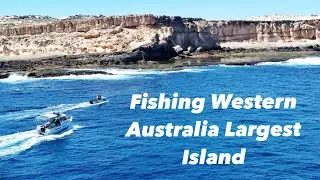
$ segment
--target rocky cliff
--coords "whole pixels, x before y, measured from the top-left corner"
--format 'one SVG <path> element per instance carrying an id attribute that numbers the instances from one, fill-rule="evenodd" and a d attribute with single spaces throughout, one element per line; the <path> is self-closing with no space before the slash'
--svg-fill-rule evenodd
<path id="1" fill-rule="evenodd" d="M 240 42 L 244 41 L 251 42 L 291 42 L 298 41 L 302 39 L 313 40 L 320 40 L 320 20 L 286 21 L 287 20 L 273 21 L 208 21 L 198 18 L 187 18 L 163 16 L 143 15 L 130 15 L 128 16 L 116 16 L 106 17 L 102 16 L 59 20 L 50 18 L 41 18 L 37 17 L 38 20 L 31 19 L 25 20 L 15 16 L 14 20 L 9 18 L 0 20 L 0 57 L 5 58 L 9 56 L 20 56 L 29 55 L 33 56 L 77 54 L 94 53 L 96 52 L 103 53 L 130 51 L 137 48 L 142 45 L 150 43 L 167 42 L 174 46 L 177 45 L 181 46 L 183 50 L 200 48 L 203 50 L 211 50 L 219 47 L 218 43 L 235 41 Z"/>
<path id="2" fill-rule="evenodd" d="M 56 32 L 57 33 L 86 32 L 92 29 L 105 29 L 114 26 L 120 26 L 126 28 L 132 28 L 144 25 L 148 25 L 152 26 L 157 25 L 163 25 L 171 28 L 178 33 L 191 33 L 195 32 L 202 33 L 209 33 L 217 36 L 219 41 L 231 41 L 235 40 L 240 41 L 245 40 L 270 41 L 287 40 L 310 39 L 319 39 L 320 23 L 320 19 L 299 21 L 287 21 L 283 20 L 277 21 L 208 21 L 197 18 L 187 18 L 163 16 L 143 15 L 131 15 L 127 16 L 122 16 L 100 17 L 81 19 L 62 20 L 44 24 L 32 24 L 21 26 L 17 25 L 9 28 L 3 27 L 0 30 L 0 36 L 31 35 Z"/>
<path id="3" fill-rule="evenodd" d="M 269 21 L 259 22 L 243 21 L 211 22 L 206 23 L 205 27 L 209 28 L 212 33 L 217 34 L 220 41 L 240 41 L 249 40 L 261 42 L 291 41 L 303 39 L 310 39 L 312 40 L 317 39 L 316 33 L 319 28 L 320 20 L 311 20 L 307 21 Z"/>
<path id="4" fill-rule="evenodd" d="M 126 28 L 135 27 L 143 25 L 153 25 L 156 23 L 154 15 L 131 15 L 129 16 L 115 16 L 98 18 L 85 19 L 65 20 L 55 21 L 51 23 L 41 24 L 31 24 L 24 26 L 19 26 L 19 25 L 8 28 L 4 28 L 0 29 L 0 35 L 6 36 L 25 35 L 35 35 L 45 33 L 62 33 L 83 32 L 87 32 L 91 29 L 105 29 L 109 27 L 116 26 L 120 26 Z"/>

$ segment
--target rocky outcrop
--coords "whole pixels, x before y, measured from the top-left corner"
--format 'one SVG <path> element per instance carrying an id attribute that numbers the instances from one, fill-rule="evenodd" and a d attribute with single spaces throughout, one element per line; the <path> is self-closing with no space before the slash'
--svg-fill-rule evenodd
<path id="1" fill-rule="evenodd" d="M 0 79 L 4 79 L 9 77 L 11 75 L 8 73 L 0 73 Z"/>
<path id="2" fill-rule="evenodd" d="M 186 51 L 189 46 L 196 48 L 201 47 L 205 50 L 211 50 L 221 48 L 216 44 L 218 43 L 217 34 L 212 33 L 212 32 L 207 30 L 206 27 L 202 27 L 198 25 L 198 21 L 202 21 L 202 19 L 196 18 L 182 18 L 178 16 L 174 17 L 165 16 L 161 16 L 156 18 L 156 24 L 164 26 L 164 30 L 168 35 L 167 39 L 175 45 L 179 45 L 182 49 Z"/>
<path id="3" fill-rule="evenodd" d="M 178 54 L 174 49 L 172 45 L 166 41 L 162 41 L 154 43 L 144 45 L 132 51 L 137 55 L 141 54 L 143 60 L 154 61 L 164 61 L 174 57 L 178 55 Z"/>
<path id="4" fill-rule="evenodd" d="M 316 29 L 316 39 L 319 40 L 320 40 L 320 27 Z"/>
<path id="5" fill-rule="evenodd" d="M 91 70 L 78 70 L 60 69 L 43 69 L 41 70 L 40 70 L 29 72 L 27 74 L 28 77 L 36 78 L 53 77 L 62 76 L 77 75 L 75 76 L 82 75 L 90 75 L 97 74 L 110 75 L 114 75 L 111 73 L 109 73 L 105 71 Z"/>
<path id="6" fill-rule="evenodd" d="M 166 61 L 178 55 L 173 48 L 172 44 L 168 43 L 165 41 L 158 42 L 147 44 L 133 50 L 132 52 L 107 54 L 99 53 L 80 55 L 69 55 L 57 56 L 38 58 L 34 58 L 31 60 L 12 60 L 0 61 L 0 74 L 1 72 L 0 77 L 6 78 L 7 74 L 3 72 L 18 71 L 32 71 L 34 72 L 28 76 L 39 77 L 46 77 L 59 72 L 55 71 L 51 72 L 52 71 L 39 71 L 39 69 L 47 69 L 59 67 L 69 68 L 72 67 L 84 67 L 82 66 L 91 67 L 89 66 L 98 67 L 102 66 L 125 65 L 134 64 L 141 60 L 150 61 Z M 61 72 L 59 71 L 60 74 L 68 75 L 78 73 L 75 75 L 79 75 L 84 72 L 84 73 L 91 74 L 87 71 L 67 72 L 65 71 Z"/>
<path id="7" fill-rule="evenodd" d="M 47 69 L 35 70 L 31 70 L 31 72 L 28 71 L 24 72 L 18 72 L 18 74 L 29 77 L 34 78 L 56 77 L 61 76 L 66 76 L 73 75 L 77 76 L 82 75 L 88 75 L 99 74 L 108 75 L 112 75 L 114 74 L 105 71 L 95 70 L 77 69 L 69 70 L 71 69 L 59 68 L 55 68 L 51 69 Z M 8 73 L 0 73 L 0 79 L 4 79 L 9 78 L 12 73 L 6 72 Z M 15 73 L 13 73 L 13 74 L 17 74 Z"/>

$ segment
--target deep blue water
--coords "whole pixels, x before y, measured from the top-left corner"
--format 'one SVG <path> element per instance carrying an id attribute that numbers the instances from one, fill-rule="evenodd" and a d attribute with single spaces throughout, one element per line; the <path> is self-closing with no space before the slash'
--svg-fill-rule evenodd
<path id="1" fill-rule="evenodd" d="M 0 178 L 39 179 L 51 178 L 56 179 L 187 179 L 191 178 L 212 179 L 255 179 L 259 178 L 278 179 L 320 179 L 320 149 L 319 145 L 320 121 L 319 111 L 320 107 L 320 73 L 319 58 L 310 58 L 290 61 L 286 64 L 273 63 L 268 65 L 236 67 L 215 66 L 191 68 L 175 72 L 111 70 L 120 75 L 110 76 L 64 77 L 56 79 L 47 79 L 35 80 L 14 76 L 0 82 Z M 231 138 L 222 136 L 216 137 L 166 138 L 126 138 L 124 135 L 133 121 L 138 121 L 142 124 L 149 125 L 165 124 L 170 122 L 180 125 L 189 124 L 193 125 L 196 120 L 206 120 L 211 124 L 218 124 L 222 131 L 227 121 L 231 121 L 235 124 L 271 124 L 278 124 L 283 125 L 302 122 L 301 137 L 269 137 L 267 141 L 261 142 L 256 141 L 254 137 Z M 131 94 L 148 92 L 150 96 L 158 96 L 161 91 L 170 95 L 177 91 L 181 97 L 205 97 L 210 102 L 210 94 L 230 93 L 243 97 L 259 95 L 274 97 L 294 97 L 298 100 L 296 109 L 282 110 L 232 110 L 213 110 L 207 101 L 205 111 L 196 115 L 187 110 L 129 110 Z M 189 149 L 194 152 L 200 152 L 201 148 L 207 148 L 209 152 L 239 152 L 242 147 L 248 148 L 244 165 L 182 165 L 183 149 Z M 59 135 L 44 137 L 38 137 L 33 130 L 35 128 L 34 117 L 52 110 L 58 110 L 74 117 L 74 128 Z M 86 102 L 99 93 L 108 97 L 109 102 L 98 106 L 91 106 Z"/>

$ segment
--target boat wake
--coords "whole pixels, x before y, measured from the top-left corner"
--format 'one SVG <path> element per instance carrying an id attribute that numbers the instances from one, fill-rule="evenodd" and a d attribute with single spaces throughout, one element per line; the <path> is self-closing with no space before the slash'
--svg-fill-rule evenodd
<path id="1" fill-rule="evenodd" d="M 320 66 L 320 57 L 308 57 L 304 58 L 298 58 L 290 59 L 286 61 L 280 62 L 267 62 L 259 63 L 258 65 L 272 65 L 289 66 Z"/>
<path id="2" fill-rule="evenodd" d="M 4 114 L 0 116 L 0 119 L 5 120 L 20 120 L 29 118 L 33 118 L 41 114 L 44 114 L 49 113 L 53 111 L 55 111 L 63 113 L 67 111 L 75 110 L 76 109 L 87 108 L 89 107 L 99 105 L 107 102 L 109 101 L 106 101 L 95 104 L 91 104 L 88 102 L 84 102 L 76 104 L 62 104 L 55 106 L 50 106 L 45 108 L 39 109 L 34 109 L 26 110 L 11 112 Z"/>
<path id="3" fill-rule="evenodd" d="M 20 132 L 13 134 L 2 136 L 0 136 L 0 157 L 17 154 L 29 149 L 34 146 L 41 143 L 41 142 L 57 140 L 62 138 L 71 134 L 76 130 L 77 130 L 83 127 L 82 126 L 74 125 L 73 126 L 73 127 L 66 131 L 60 134 L 43 136 L 38 134 L 36 130 L 32 130 L 23 132 Z"/>

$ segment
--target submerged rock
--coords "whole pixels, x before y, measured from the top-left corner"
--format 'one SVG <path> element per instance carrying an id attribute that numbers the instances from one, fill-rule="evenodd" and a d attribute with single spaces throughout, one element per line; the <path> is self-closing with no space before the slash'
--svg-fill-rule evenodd
<path id="1" fill-rule="evenodd" d="M 0 79 L 5 79 L 9 77 L 11 75 L 8 73 L 0 73 Z"/>
<path id="2" fill-rule="evenodd" d="M 34 71 L 27 74 L 28 77 L 36 78 L 51 77 L 65 76 L 72 75 L 89 75 L 98 74 L 109 75 L 113 75 L 112 73 L 104 72 L 106 71 L 92 70 L 77 70 L 59 69 L 46 69 L 44 70 Z"/>

